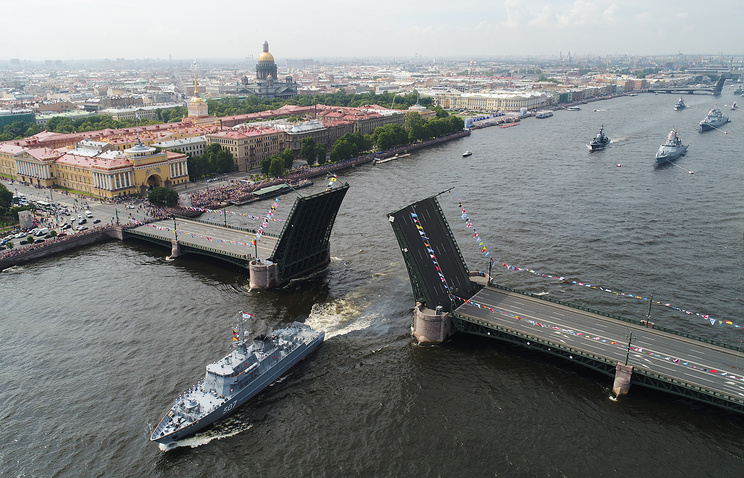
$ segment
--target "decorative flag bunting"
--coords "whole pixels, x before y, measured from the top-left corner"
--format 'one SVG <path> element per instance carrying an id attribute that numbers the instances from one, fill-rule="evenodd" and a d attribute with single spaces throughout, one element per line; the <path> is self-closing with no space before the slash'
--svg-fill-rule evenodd
<path id="1" fill-rule="evenodd" d="M 479 249 L 488 257 L 492 263 L 500 265 L 511 271 L 528 272 L 537 276 L 552 279 L 558 280 L 566 284 L 577 285 L 614 294 L 620 297 L 626 297 L 649 302 L 669 308 L 673 309 L 688 315 L 694 315 L 700 317 L 712 325 L 720 325 L 727 324 L 744 331 L 744 326 L 736 324 L 729 320 L 716 319 L 707 314 L 695 312 L 674 306 L 670 303 L 666 303 L 654 300 L 634 294 L 621 292 L 584 282 L 569 279 L 563 276 L 545 274 L 526 268 L 519 267 L 494 260 L 490 255 L 467 214 L 458 195 L 455 194 L 458 200 L 458 205 L 462 213 L 462 217 L 465 222 L 466 229 L 471 229 L 473 232 L 472 236 L 478 244 Z"/>
<path id="2" fill-rule="evenodd" d="M 627 344 L 614 340 L 598 336 L 593 336 L 585 333 L 550 325 L 546 323 L 523 318 L 511 313 L 480 304 L 474 301 L 455 296 L 453 297 L 475 307 L 522 321 L 536 327 L 547 328 L 560 332 L 587 339 L 601 342 L 616 346 L 626 350 L 628 349 Z M 664 360 L 704 372 L 725 376 L 730 379 L 737 380 L 744 382 L 744 376 L 738 376 L 725 371 L 710 368 L 701 364 L 692 363 L 691 361 L 656 353 L 653 351 L 631 345 L 629 350 Z"/>
<path id="3" fill-rule="evenodd" d="M 410 212 L 410 214 L 421 238 L 432 261 L 440 279 L 444 288 L 447 292 L 448 295 L 451 301 L 454 297 L 452 294 L 436 258 L 435 252 L 430 245 L 429 240 L 422 227 L 415 212 Z"/>
<path id="4" fill-rule="evenodd" d="M 259 220 L 263 220 L 265 217 L 261 217 L 232 211 L 222 210 L 218 210 L 192 207 L 188 207 L 184 209 L 186 209 L 198 212 L 204 213 L 208 213 L 222 215 L 223 213 L 245 217 L 252 219 Z M 284 221 L 284 219 L 272 218 L 271 217 L 270 221 Z"/>
<path id="5" fill-rule="evenodd" d="M 461 200 L 455 192 L 455 195 L 458 200 L 458 205 L 462 212 L 462 218 L 465 222 L 466 229 L 472 229 L 473 234 L 472 237 L 476 241 L 481 252 L 488 258 L 491 263 L 495 262 L 493 258 L 485 245 L 478 234 L 471 220 L 466 212 L 464 208 Z"/>
<path id="6" fill-rule="evenodd" d="M 335 182 L 337 182 L 337 176 L 334 172 L 331 176 L 329 183 L 326 189 L 326 191 L 331 190 L 334 185 Z"/>
<path id="7" fill-rule="evenodd" d="M 268 224 L 268 223 L 272 218 L 275 210 L 277 209 L 278 205 L 279 198 L 275 198 L 275 199 L 267 215 L 263 217 L 263 221 L 252 241 L 252 245 L 255 246 L 262 236 L 263 230 Z"/>
<path id="8" fill-rule="evenodd" d="M 201 239 L 213 242 L 230 244 L 233 245 L 247 246 L 251 244 L 243 242 L 238 241 L 226 240 L 218 239 L 191 233 L 185 233 L 185 232 L 176 230 L 175 234 L 180 235 L 184 235 L 191 238 L 197 239 Z M 146 226 L 151 227 L 157 230 L 162 231 L 169 232 L 174 232 L 172 228 L 151 224 L 143 224 Z"/>

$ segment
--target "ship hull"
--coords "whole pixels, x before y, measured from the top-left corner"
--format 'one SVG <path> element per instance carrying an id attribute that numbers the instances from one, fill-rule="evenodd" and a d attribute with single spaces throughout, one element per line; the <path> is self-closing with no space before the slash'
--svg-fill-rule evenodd
<path id="1" fill-rule="evenodd" d="M 671 152 L 657 155 L 656 158 L 657 164 L 663 164 L 671 162 L 676 160 L 685 154 L 687 150 L 687 146 L 685 146 L 673 152 Z"/>
<path id="2" fill-rule="evenodd" d="M 324 335 L 322 331 L 316 338 L 309 343 L 300 345 L 283 359 L 277 363 L 268 371 L 260 376 L 248 386 L 234 395 L 210 413 L 189 425 L 162 436 L 151 436 L 150 440 L 159 444 L 161 448 L 166 450 L 176 447 L 178 441 L 190 437 L 230 414 L 265 389 L 316 349 L 324 341 Z"/>

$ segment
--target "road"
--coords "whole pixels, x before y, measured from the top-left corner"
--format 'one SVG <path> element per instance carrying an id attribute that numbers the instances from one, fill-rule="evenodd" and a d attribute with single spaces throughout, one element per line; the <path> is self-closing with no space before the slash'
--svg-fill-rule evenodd
<path id="1" fill-rule="evenodd" d="M 254 256 L 255 251 L 254 246 L 250 243 L 255 234 L 235 229 L 231 229 L 216 225 L 182 219 L 176 219 L 175 224 L 179 242 L 183 244 L 194 244 L 218 249 L 237 254 Z M 168 241 L 174 238 L 173 228 L 174 224 L 174 219 L 166 219 L 137 227 L 133 229 L 159 236 Z M 273 251 L 278 239 L 264 234 L 258 243 L 258 258 L 268 258 Z"/>
<path id="2" fill-rule="evenodd" d="M 500 326 L 557 343 L 606 357 L 624 363 L 630 334 L 632 333 L 631 350 L 629 357 L 629 364 L 740 398 L 744 398 L 744 353 L 697 341 L 665 332 L 628 323 L 519 294 L 492 289 L 483 289 L 457 309 L 458 313 L 469 315 Z"/>

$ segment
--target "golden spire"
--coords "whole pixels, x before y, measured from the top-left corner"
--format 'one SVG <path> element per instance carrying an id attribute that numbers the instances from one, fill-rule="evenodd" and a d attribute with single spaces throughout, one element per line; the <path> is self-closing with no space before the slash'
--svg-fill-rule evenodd
<path id="1" fill-rule="evenodd" d="M 193 64 L 194 72 L 194 96 L 198 96 L 198 91 L 197 72 L 197 64 L 196 59 Z"/>

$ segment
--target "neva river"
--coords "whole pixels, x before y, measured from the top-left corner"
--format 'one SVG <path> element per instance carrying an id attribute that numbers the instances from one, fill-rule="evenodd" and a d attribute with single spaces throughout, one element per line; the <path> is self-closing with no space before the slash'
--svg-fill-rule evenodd
<path id="1" fill-rule="evenodd" d="M 650 316 L 658 325 L 738 345 L 744 340 L 744 330 L 730 325 L 711 325 L 702 315 L 744 326 L 744 113 L 723 107 L 736 99 L 727 84 L 722 97 L 686 96 L 687 110 L 673 111 L 677 96 L 643 95 L 586 104 L 580 112 L 557 111 L 550 120 L 527 119 L 517 127 L 479 129 L 470 136 L 383 165 L 359 167 L 339 175 L 351 185 L 331 236 L 333 261 L 327 270 L 278 291 L 249 292 L 247 277 L 228 267 L 193 256 L 165 262 L 166 250 L 135 242 L 104 244 L 0 273 L 0 404 L 0 476 L 40 477 L 117 476 L 203 477 L 396 476 L 741 476 L 744 469 L 744 417 L 638 387 L 617 402 L 609 400 L 611 378 L 523 348 L 462 335 L 442 346 L 418 347 L 409 337 L 414 296 L 386 213 L 453 187 L 438 198 L 471 271 L 488 267 L 461 218 L 456 193 L 488 249 L 498 261 L 668 303 L 692 314 L 654 305 Z M 179 394 L 203 376 L 206 364 L 223 356 L 230 346 L 232 328 L 240 310 L 255 313 L 254 334 L 299 320 L 326 331 L 326 343 L 281 381 L 207 433 L 166 454 L 148 440 L 148 424 L 155 424 Z M 629 317 L 645 317 L 648 303 L 497 266 L 492 270 L 497 283 Z M 656 168 L 654 154 L 674 125 L 690 151 L 674 165 Z M 697 133 L 697 124 L 716 102 L 733 121 L 720 131 Z M 585 146 L 602 124 L 612 143 L 607 150 L 591 154 Z M 267 202 L 240 208 L 245 214 L 266 214 Z M 277 217 L 287 217 L 292 198 L 282 196 Z"/>

